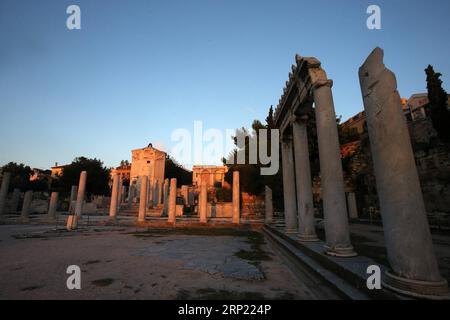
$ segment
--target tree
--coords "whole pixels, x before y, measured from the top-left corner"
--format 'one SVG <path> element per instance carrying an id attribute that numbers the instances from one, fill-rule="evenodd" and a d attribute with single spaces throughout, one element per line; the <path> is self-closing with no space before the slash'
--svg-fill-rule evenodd
<path id="1" fill-rule="evenodd" d="M 26 191 L 30 189 L 31 184 L 30 179 L 32 173 L 32 169 L 30 167 L 23 164 L 18 164 L 14 162 L 10 162 L 2 167 L 2 172 L 9 172 L 11 175 L 10 183 L 9 187 L 9 191 L 13 190 L 14 188 L 18 188 L 22 191 Z"/>
<path id="2" fill-rule="evenodd" d="M 98 195 L 104 195 L 109 193 L 110 170 L 103 166 L 103 162 L 97 159 L 91 159 L 84 157 L 79 157 L 74 159 L 74 160 L 71 164 L 64 167 L 58 185 L 62 192 L 68 192 L 73 185 L 78 185 L 81 172 L 86 170 L 87 174 L 86 191 L 87 195 L 97 194 Z"/>
<path id="3" fill-rule="evenodd" d="M 442 87 L 441 73 L 436 73 L 430 64 L 425 70 L 427 77 L 426 81 L 427 81 L 428 96 L 430 105 L 431 121 L 432 119 L 433 126 L 437 132 L 439 137 L 446 143 L 450 142 L 450 112 L 448 109 L 448 96 L 446 92 Z"/>
<path id="4" fill-rule="evenodd" d="M 277 208 L 282 207 L 282 181 L 281 158 L 279 160 L 280 168 L 277 174 L 272 176 L 262 176 L 260 172 L 263 165 L 260 162 L 258 157 L 256 164 L 249 164 L 249 145 L 251 140 L 259 140 L 260 129 L 267 129 L 268 133 L 267 140 L 268 144 L 267 149 L 270 153 L 272 142 L 270 132 L 271 129 L 277 129 L 275 123 L 273 115 L 273 109 L 272 105 L 269 109 L 268 115 L 265 120 L 265 125 L 258 120 L 254 120 L 252 124 L 252 132 L 248 132 L 246 128 L 236 129 L 236 135 L 232 137 L 236 148 L 229 156 L 229 160 L 235 159 L 239 153 L 244 153 L 245 157 L 245 164 L 227 164 L 229 169 L 224 179 L 229 183 L 232 184 L 233 171 L 239 171 L 240 175 L 241 191 L 254 195 L 260 195 L 264 190 L 265 185 L 268 185 L 273 191 L 273 200 Z M 243 147 L 238 146 L 237 136 L 242 134 L 247 136 Z M 227 163 L 226 159 L 222 159 L 225 165 Z M 255 145 L 259 148 L 259 143 Z M 233 161 L 227 161 L 231 163 Z"/>
<path id="5" fill-rule="evenodd" d="M 177 180 L 177 186 L 179 187 L 183 185 L 191 185 L 192 183 L 192 172 L 186 169 L 176 161 L 176 160 L 169 156 L 166 157 L 165 166 L 165 179 L 169 179 L 176 178 Z"/>

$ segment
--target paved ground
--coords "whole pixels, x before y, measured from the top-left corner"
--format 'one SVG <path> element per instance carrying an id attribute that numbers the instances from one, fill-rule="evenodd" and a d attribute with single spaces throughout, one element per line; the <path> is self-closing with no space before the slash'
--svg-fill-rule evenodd
<path id="1" fill-rule="evenodd" d="M 198 230 L 156 231 L 148 232 L 143 229 L 111 227 L 92 227 L 76 232 L 69 232 L 49 226 L 0 225 L 0 299 L 254 299 L 334 299 L 338 298 L 318 281 L 306 275 L 298 274 L 294 275 L 270 246 L 266 244 L 261 233 L 257 232 L 225 230 Z M 82 271 L 82 289 L 70 291 L 66 286 L 66 268 L 70 265 L 79 265 Z"/>

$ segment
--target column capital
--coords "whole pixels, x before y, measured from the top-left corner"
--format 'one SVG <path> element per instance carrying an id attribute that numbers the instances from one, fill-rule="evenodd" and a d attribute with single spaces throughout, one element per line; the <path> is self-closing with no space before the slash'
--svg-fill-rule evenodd
<path id="1" fill-rule="evenodd" d="M 329 79 L 319 79 L 312 83 L 312 90 L 314 90 L 324 86 L 328 86 L 326 87 L 332 88 L 333 84 L 333 80 Z"/>
<path id="2" fill-rule="evenodd" d="M 310 118 L 309 116 L 305 114 L 306 115 L 296 116 L 294 115 L 292 118 L 292 124 L 297 123 L 306 124 L 306 123 Z"/>

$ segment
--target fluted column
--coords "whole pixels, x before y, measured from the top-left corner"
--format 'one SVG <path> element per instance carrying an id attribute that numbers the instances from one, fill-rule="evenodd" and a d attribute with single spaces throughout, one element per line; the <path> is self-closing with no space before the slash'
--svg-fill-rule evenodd
<path id="1" fill-rule="evenodd" d="M 293 122 L 293 135 L 295 158 L 296 186 L 297 196 L 298 224 L 298 236 L 301 241 L 319 241 L 315 229 L 314 208 L 312 190 L 312 185 L 310 163 L 308 146 L 307 129 L 306 122 L 299 120 Z"/>
<path id="2" fill-rule="evenodd" d="M 284 207 L 285 229 L 286 233 L 295 233 L 297 229 L 296 190 L 294 176 L 295 176 L 294 167 L 294 162 L 292 146 L 292 137 L 284 137 L 282 141 L 282 163 L 283 185 Z"/>

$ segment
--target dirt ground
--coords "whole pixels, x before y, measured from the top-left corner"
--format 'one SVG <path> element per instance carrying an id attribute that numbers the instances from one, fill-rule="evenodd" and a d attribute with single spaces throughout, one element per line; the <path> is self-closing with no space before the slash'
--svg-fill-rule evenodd
<path id="1" fill-rule="evenodd" d="M 262 234 L 255 231 L 215 230 L 180 230 L 176 231 L 160 230 L 149 231 L 132 227 L 92 227 L 72 232 L 47 226 L 0 225 L 0 299 L 331 299 L 337 298 L 314 279 L 298 273 L 294 275 L 270 245 L 266 243 Z M 69 290 L 65 284 L 69 276 L 66 272 L 69 265 L 78 265 L 81 269 L 81 290 Z"/>

